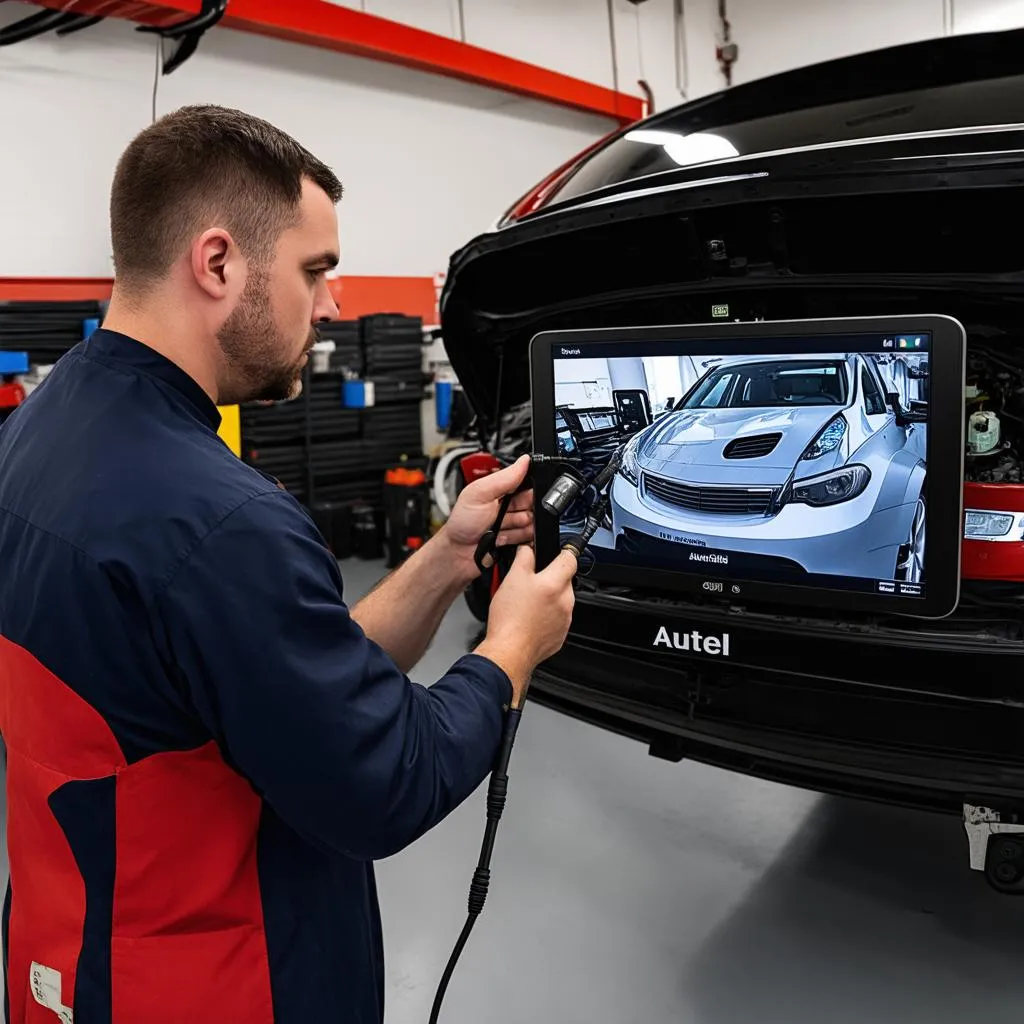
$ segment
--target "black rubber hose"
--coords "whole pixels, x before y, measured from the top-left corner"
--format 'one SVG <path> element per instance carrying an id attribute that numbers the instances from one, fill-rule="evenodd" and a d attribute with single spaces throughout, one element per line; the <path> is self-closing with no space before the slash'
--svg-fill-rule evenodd
<path id="1" fill-rule="evenodd" d="M 505 806 L 508 784 L 508 768 L 516 734 L 522 714 L 521 708 L 511 708 L 507 714 L 500 747 L 490 779 L 487 798 L 487 822 L 479 859 L 470 888 L 468 903 L 468 918 L 451 955 L 437 990 L 430 1017 L 430 1024 L 437 1024 L 443 1000 L 455 969 L 473 928 L 483 909 L 488 894 L 490 878 L 490 865 L 498 825 Z"/>

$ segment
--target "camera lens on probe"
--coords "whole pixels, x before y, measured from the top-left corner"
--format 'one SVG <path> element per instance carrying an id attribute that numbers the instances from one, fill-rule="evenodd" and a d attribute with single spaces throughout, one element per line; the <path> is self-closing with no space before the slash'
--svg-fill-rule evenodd
<path id="1" fill-rule="evenodd" d="M 542 507 L 553 516 L 560 517 L 578 496 L 582 488 L 581 482 L 566 472 L 565 474 L 560 475 L 542 499 Z"/>

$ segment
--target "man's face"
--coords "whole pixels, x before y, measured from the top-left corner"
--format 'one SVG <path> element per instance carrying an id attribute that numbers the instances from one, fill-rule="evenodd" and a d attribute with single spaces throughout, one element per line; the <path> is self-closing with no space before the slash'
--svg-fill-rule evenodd
<path id="1" fill-rule="evenodd" d="M 262 266 L 250 261 L 245 289 L 239 303 L 217 333 L 224 359 L 226 378 L 220 388 L 219 402 L 224 405 L 252 401 L 277 401 L 293 399 L 301 395 L 303 371 L 317 338 L 316 323 L 337 318 L 338 308 L 328 289 L 326 275 L 338 262 L 338 221 L 331 199 L 308 179 L 304 184 L 298 221 L 280 235 L 272 259 Z"/>

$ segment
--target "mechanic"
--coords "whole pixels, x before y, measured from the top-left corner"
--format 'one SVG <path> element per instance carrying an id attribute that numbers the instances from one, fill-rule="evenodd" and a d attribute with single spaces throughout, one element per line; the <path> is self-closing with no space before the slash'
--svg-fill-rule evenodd
<path id="1" fill-rule="evenodd" d="M 528 459 L 467 487 L 442 531 L 349 612 L 337 564 L 303 508 L 274 481 L 237 459 L 218 436 L 218 405 L 295 398 L 319 322 L 337 317 L 325 276 L 339 262 L 336 206 L 343 190 L 332 172 L 292 139 L 262 120 L 221 108 L 192 106 L 171 114 L 138 135 L 118 163 L 110 203 L 116 284 L 104 326 L 64 358 L 0 431 L 0 725 L 8 752 L 10 886 L 3 917 L 10 1021 L 65 1020 L 159 1024 L 378 1024 L 383 1018 L 383 947 L 372 863 L 408 847 L 478 788 L 493 764 L 507 707 L 521 696 L 534 667 L 563 644 L 571 617 L 576 560 L 567 554 L 536 572 L 530 493 L 516 496 L 501 541 L 521 548 L 493 603 L 486 639 L 429 689 L 408 680 L 446 611 L 475 575 L 474 548 L 496 515 L 500 499 L 524 481 Z"/>

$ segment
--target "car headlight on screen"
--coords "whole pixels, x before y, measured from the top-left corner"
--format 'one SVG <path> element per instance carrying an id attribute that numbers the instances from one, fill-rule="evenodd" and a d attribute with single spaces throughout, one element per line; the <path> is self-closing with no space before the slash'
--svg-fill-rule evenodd
<path id="1" fill-rule="evenodd" d="M 637 443 L 631 440 L 627 445 L 623 454 L 622 463 L 620 467 L 619 472 L 628 482 L 635 486 L 638 484 L 639 469 L 636 456 Z"/>
<path id="2" fill-rule="evenodd" d="M 793 483 L 791 501 L 815 507 L 829 506 L 850 500 L 860 495 L 866 487 L 870 479 L 870 471 L 863 465 L 852 465 L 815 477 Z"/>
<path id="3" fill-rule="evenodd" d="M 847 423 L 841 415 L 836 415 L 823 429 L 807 448 L 801 456 L 802 460 L 810 460 L 818 458 L 835 450 L 843 440 L 847 431 Z"/>
<path id="4" fill-rule="evenodd" d="M 965 539 L 984 540 L 1021 539 L 1019 531 L 1017 537 L 1011 537 L 1010 534 L 1020 514 L 978 510 L 966 510 L 964 535 Z"/>

